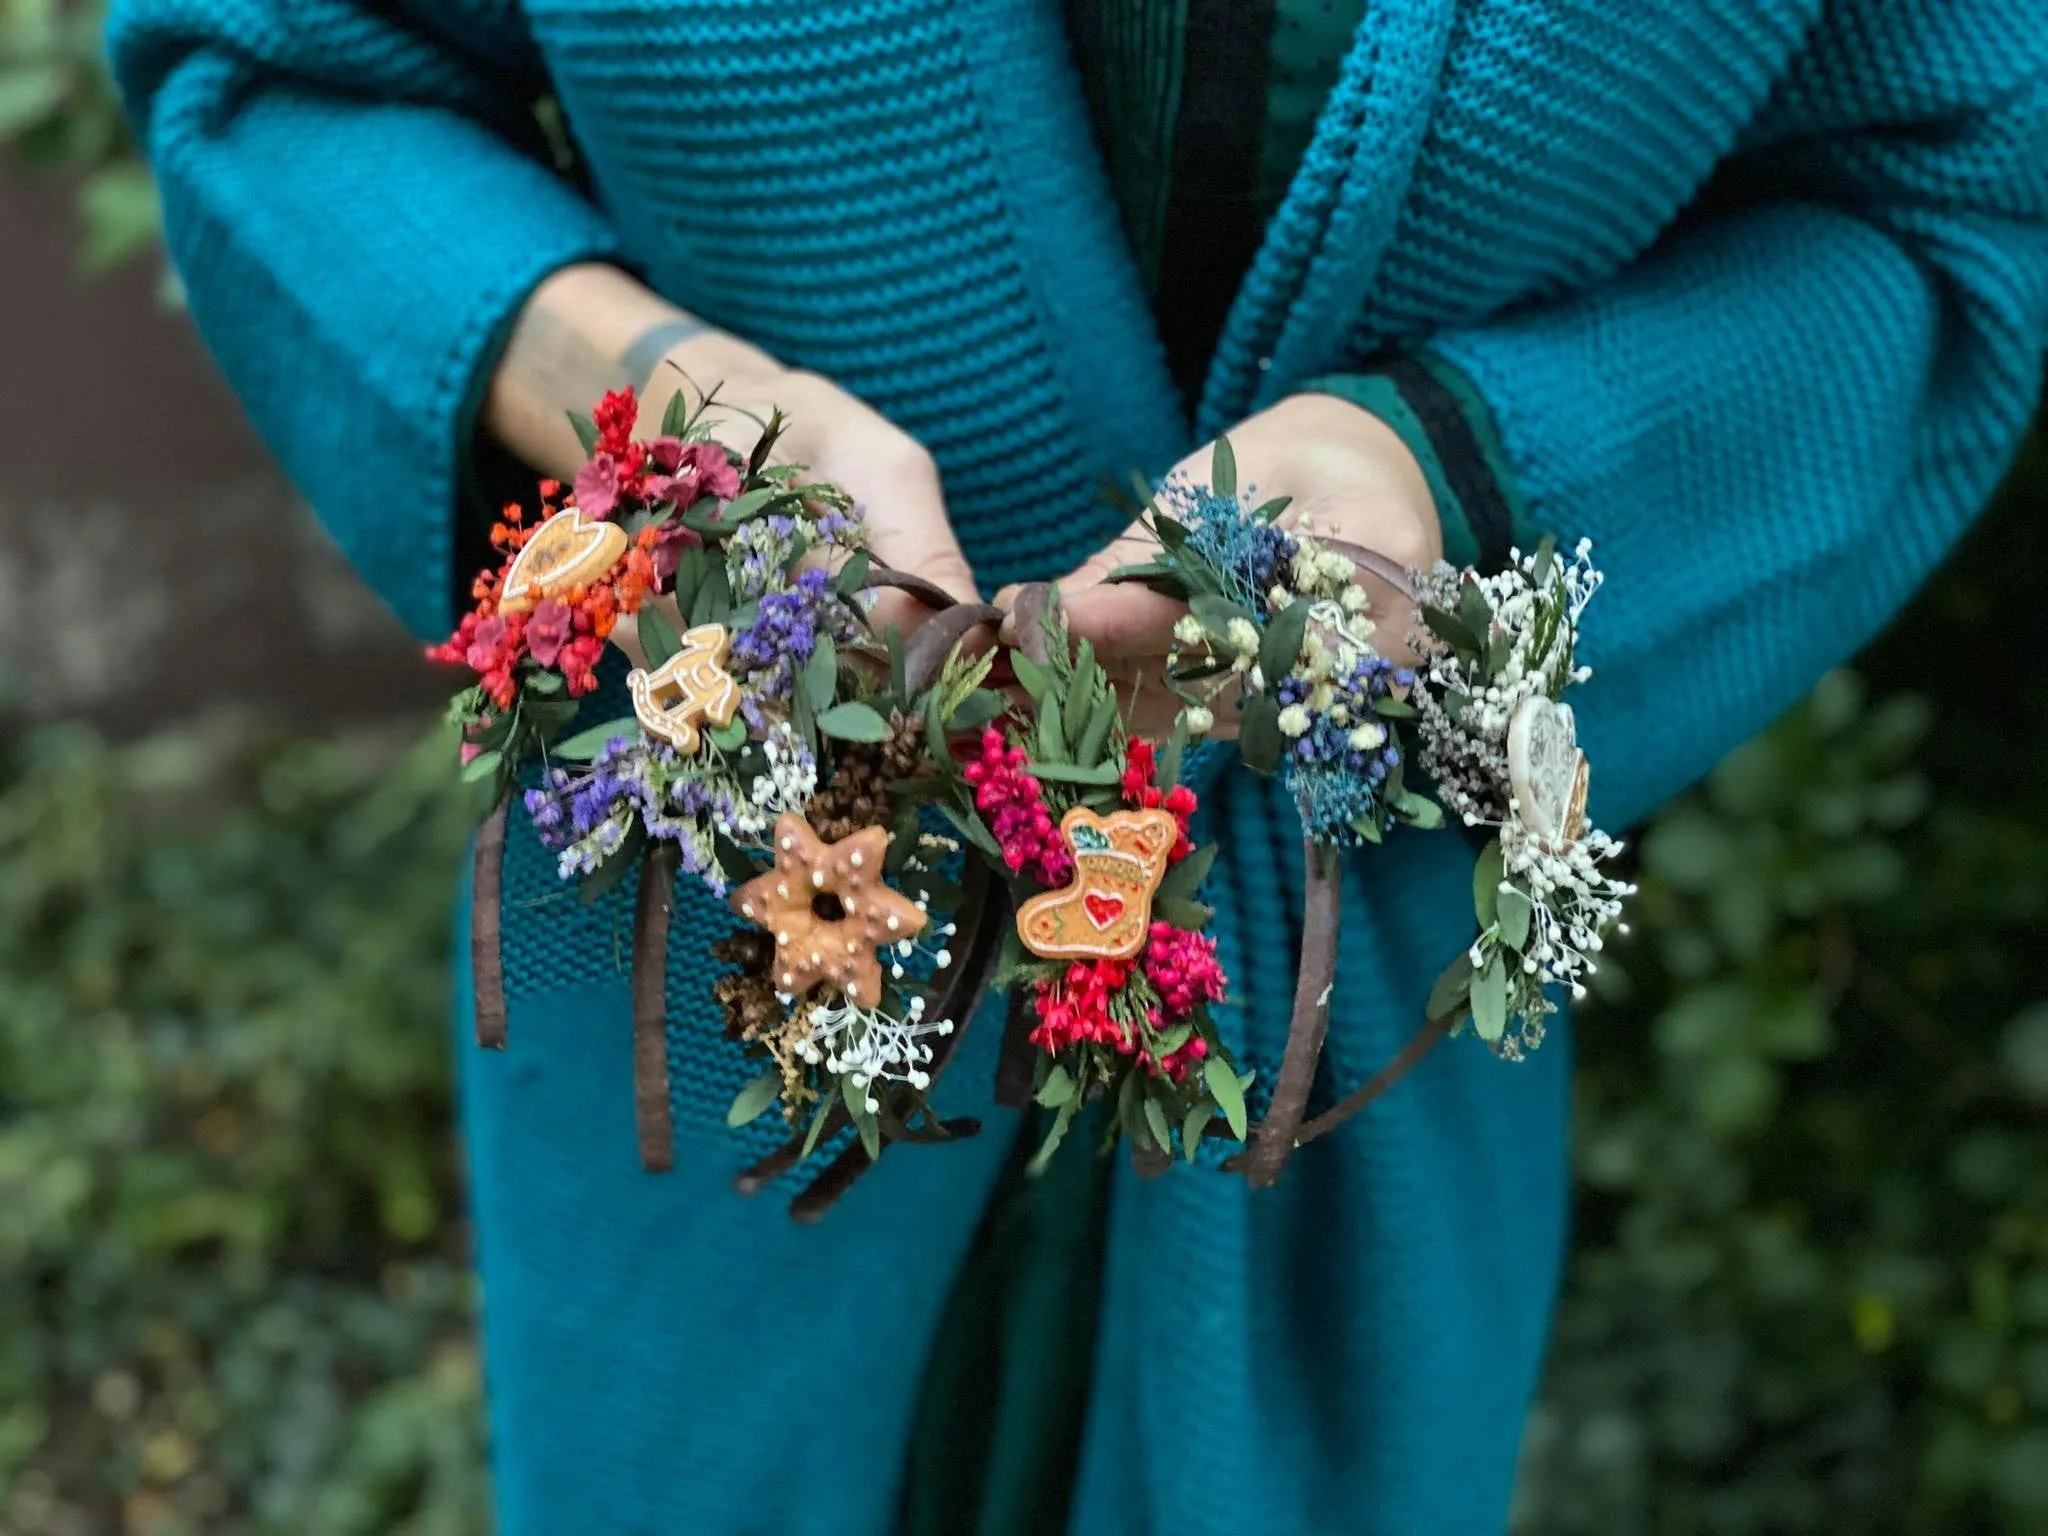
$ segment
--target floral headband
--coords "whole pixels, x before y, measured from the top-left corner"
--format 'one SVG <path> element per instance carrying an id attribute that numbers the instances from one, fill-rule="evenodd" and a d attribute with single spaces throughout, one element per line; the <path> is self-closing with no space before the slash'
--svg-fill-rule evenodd
<path id="1" fill-rule="evenodd" d="M 727 1114 L 734 1127 L 779 1108 L 790 1137 L 735 1178 L 748 1194 L 844 1141 L 792 1201 L 792 1216 L 816 1220 L 892 1143 L 971 1136 L 979 1124 L 936 1117 L 928 1097 L 991 984 L 1013 996 L 995 1097 L 1053 1111 L 1040 1165 L 1089 1099 L 1106 1098 L 1143 1171 L 1158 1171 L 1212 1135 L 1250 1143 L 1230 1165 L 1269 1184 L 1294 1148 L 1362 1108 L 1469 1013 L 1481 1038 L 1511 1057 L 1540 1041 L 1549 983 L 1577 984 L 1628 889 L 1598 872 L 1618 845 L 1583 824 L 1585 767 L 1564 705 L 1578 616 L 1598 576 L 1545 550 L 1498 576 L 1390 571 L 1372 556 L 1274 525 L 1281 503 L 1250 510 L 1236 496 L 1227 445 L 1219 445 L 1211 488 L 1168 483 L 1148 515 L 1160 556 L 1122 575 L 1189 601 L 1170 678 L 1186 706 L 1164 743 L 1131 734 L 1117 696 L 1086 643 L 1074 648 L 1048 588 L 1024 590 L 1010 688 L 991 685 L 998 657 L 969 639 L 1005 615 L 874 563 L 860 512 L 843 492 L 774 460 L 779 414 L 744 460 L 709 435 L 715 391 L 693 406 L 679 393 L 651 442 L 634 439 L 637 399 L 615 392 L 576 425 L 589 459 L 572 487 L 543 481 L 537 520 L 510 506 L 492 533 L 500 562 L 475 580 L 473 609 L 432 656 L 476 674 L 450 708 L 463 736 L 464 776 L 497 789 L 474 852 L 472 947 L 478 1043 L 507 1045 L 499 925 L 500 874 L 512 802 L 589 900 L 639 869 L 631 959 L 638 1143 L 650 1171 L 672 1165 L 664 962 L 676 880 L 695 877 L 732 907 L 737 927 L 712 953 L 730 968 L 711 987 L 730 1041 L 761 1067 Z M 1496 835 L 1480 865 L 1478 938 L 1437 984 L 1422 1032 L 1390 1067 L 1327 1115 L 1302 1123 L 1334 980 L 1339 848 L 1444 818 L 1404 777 L 1407 730 L 1447 805 Z M 1301 974 L 1287 1050 L 1265 1120 L 1248 1124 L 1248 1087 L 1211 1012 L 1229 993 L 1198 891 L 1216 851 L 1190 841 L 1196 794 L 1181 778 L 1189 744 L 1228 706 L 1241 708 L 1240 754 L 1256 771 L 1282 774 L 1301 808 L 1311 855 Z M 1374 650 L 1358 572 L 1377 573 L 1424 604 L 1417 669 L 1395 668 Z M 564 737 L 608 643 L 627 651 L 630 713 Z M 872 597 L 896 588 L 933 611 L 909 636 L 871 623 Z"/>

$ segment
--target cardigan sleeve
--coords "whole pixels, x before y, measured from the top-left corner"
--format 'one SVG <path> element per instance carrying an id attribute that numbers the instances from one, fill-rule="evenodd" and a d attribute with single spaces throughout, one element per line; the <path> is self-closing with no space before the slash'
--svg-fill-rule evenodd
<path id="1" fill-rule="evenodd" d="M 1869 639 L 1935 566 L 1994 488 L 2036 404 L 2048 314 L 2048 30 L 2022 25 L 2028 6 L 1965 0 L 1949 6 L 1848 6 L 1856 26 L 1818 33 L 1761 127 L 1775 148 L 1738 154 L 1700 207 L 1629 271 L 1580 293 L 1431 341 L 1488 402 L 1532 521 L 1570 543 L 1587 536 L 1608 583 L 1587 611 L 1581 658 L 1595 670 L 1577 705 L 1601 820 L 1626 826 L 1787 708 L 1816 677 Z"/>
<path id="2" fill-rule="evenodd" d="M 1444 559 L 1455 565 L 1490 572 L 1502 569 L 1514 548 L 1531 549 L 1542 536 L 1532 523 L 1511 471 L 1491 412 L 1468 378 L 1441 358 L 1425 351 L 1391 354 L 1364 372 L 1329 375 L 1305 381 L 1296 392 L 1334 395 L 1370 413 L 1396 433 L 1421 468 L 1441 528 Z"/>
<path id="3" fill-rule="evenodd" d="M 115 0 L 108 33 L 113 70 L 159 180 L 168 244 L 203 336 L 272 451 L 356 566 L 418 634 L 446 632 L 459 461 L 467 450 L 464 403 L 511 317 L 537 282 L 566 263 L 611 255 L 615 241 L 607 220 L 547 167 L 529 109 L 545 86 L 509 0 L 374 0 Z"/>

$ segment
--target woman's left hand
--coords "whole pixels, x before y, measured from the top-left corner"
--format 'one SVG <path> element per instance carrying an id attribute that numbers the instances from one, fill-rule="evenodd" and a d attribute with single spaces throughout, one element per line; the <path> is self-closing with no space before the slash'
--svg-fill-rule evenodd
<path id="1" fill-rule="evenodd" d="M 1361 546 L 1404 568 L 1428 569 L 1442 557 L 1442 533 L 1425 476 L 1399 435 L 1374 415 L 1335 396 L 1307 394 L 1287 398 L 1226 433 L 1235 458 L 1239 485 L 1253 503 L 1291 497 L 1277 524 Z M 1174 624 L 1186 607 L 1137 583 L 1109 584 L 1105 578 L 1120 568 L 1144 564 L 1158 552 L 1155 538 L 1136 523 L 1057 584 L 1073 639 L 1086 639 L 1119 689 L 1137 702 L 1131 729 L 1148 735 L 1168 732 L 1180 705 L 1165 680 Z M 1382 651 L 1397 661 L 1411 659 L 1407 641 L 1414 617 L 1412 604 L 1386 583 L 1361 570 Z M 1213 447 L 1205 447 L 1176 466 L 1173 475 L 1201 485 L 1209 481 Z M 1234 735 L 1235 715 L 1218 708 L 1212 735 Z M 1014 618 L 1005 626 L 1004 643 L 1016 643 Z"/>

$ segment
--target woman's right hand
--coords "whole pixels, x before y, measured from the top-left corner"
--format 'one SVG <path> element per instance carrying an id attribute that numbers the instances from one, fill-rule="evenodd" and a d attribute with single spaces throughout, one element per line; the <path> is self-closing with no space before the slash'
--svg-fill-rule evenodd
<path id="1" fill-rule="evenodd" d="M 592 264 L 566 268 L 539 286 L 527 303 L 491 386 L 484 414 L 485 428 L 541 474 L 570 482 L 584 457 L 567 413 L 587 413 L 601 393 L 631 384 L 642 398 L 641 435 L 652 435 L 672 395 L 683 389 L 694 400 L 715 386 L 717 401 L 708 418 L 717 437 L 743 456 L 751 452 L 770 413 L 779 408 L 787 420 L 775 456 L 807 467 L 813 478 L 845 489 L 863 509 L 876 562 L 923 577 L 964 601 L 976 597 L 973 575 L 947 519 L 937 467 L 928 450 L 869 406 L 822 376 L 785 367 L 765 352 L 679 310 L 616 268 Z M 901 592 L 878 593 L 876 623 L 910 630 L 928 611 Z"/>

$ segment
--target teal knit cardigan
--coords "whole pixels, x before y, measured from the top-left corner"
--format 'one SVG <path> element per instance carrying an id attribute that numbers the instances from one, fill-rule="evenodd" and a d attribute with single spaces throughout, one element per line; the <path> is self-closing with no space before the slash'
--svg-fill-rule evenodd
<path id="1" fill-rule="evenodd" d="M 1535 521 L 1594 541 L 1611 586 L 1591 611 L 1582 717 L 1602 821 L 1623 826 L 1698 773 L 1871 635 L 1937 561 L 1990 489 L 2034 401 L 2048 296 L 2048 31 L 2034 0 L 1373 0 L 1313 145 L 1234 308 L 1193 423 L 1181 418 L 1096 159 L 1052 0 L 116 0 L 113 59 L 160 176 L 170 240 L 202 329 L 263 434 L 361 570 L 422 634 L 446 623 L 459 410 L 488 342 L 544 273 L 579 257 L 619 260 L 673 299 L 870 399 L 934 450 L 965 546 L 989 584 L 1060 571 L 1111 529 L 1091 497 L 1099 473 L 1153 470 L 1309 377 L 1424 342 L 1477 386 Z M 501 1527 L 510 1536 L 675 1532 L 870 1533 L 888 1529 L 923 1349 L 1015 1122 L 987 1104 L 992 1027 L 971 1031 L 941 1104 L 992 1123 L 976 1143 L 896 1153 L 817 1230 L 726 1187 L 745 1155 L 720 1113 L 745 1073 L 709 1016 L 703 943 L 724 921 L 705 900 L 678 914 L 670 988 L 679 1170 L 648 1178 L 633 1152 L 627 990 L 615 946 L 630 892 L 589 912 L 554 898 L 545 854 L 515 831 L 506 869 L 510 1051 L 462 1052 Z M 1455 1041 L 1266 1194 L 1201 1168 L 1142 1184 L 1119 1172 L 1075 1530 L 1096 1533 L 1499 1532 L 1559 1267 L 1565 1213 L 1567 1045 L 1562 1035 L 1525 1066 Z M 1379 1064 L 1412 1028 L 1436 964 L 1461 941 L 1471 856 L 1457 837 L 1411 836 L 1357 861 L 1328 1062 L 1339 1085 Z M 1264 785 L 1226 777 L 1208 795 L 1222 953 L 1247 1002 L 1231 1023 L 1250 1062 L 1273 1069 L 1287 1013 L 1299 873 L 1294 813 Z M 526 103 L 554 89 L 595 189 L 581 196 L 545 168 Z"/>

